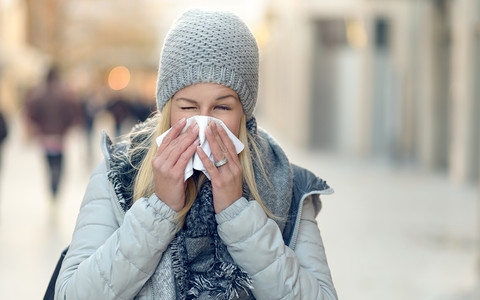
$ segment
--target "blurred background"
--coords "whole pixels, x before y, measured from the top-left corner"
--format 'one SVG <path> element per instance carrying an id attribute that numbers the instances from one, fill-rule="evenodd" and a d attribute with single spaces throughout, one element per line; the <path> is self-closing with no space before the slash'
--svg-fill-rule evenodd
<path id="1" fill-rule="evenodd" d="M 480 163 L 480 2 L 475 0 L 252 0 L 235 1 L 138 0 L 0 0 L 0 244 L 0 299 L 42 299 L 60 252 L 70 241 L 79 207 L 91 170 L 101 161 L 100 132 L 104 129 L 113 139 L 128 132 L 132 125 L 146 118 L 155 108 L 154 94 L 158 62 L 164 37 L 173 20 L 186 8 L 197 7 L 231 10 L 245 20 L 258 40 L 261 59 L 260 91 L 256 113 L 259 124 L 277 138 L 293 162 L 308 168 L 327 181 L 337 192 L 323 199 L 323 209 L 318 219 L 335 285 L 340 299 L 480 299 L 479 201 Z M 69 105 L 64 107 L 41 105 L 51 86 L 45 81 L 54 65 L 58 79 L 53 94 L 67 97 Z M 66 129 L 50 133 L 41 126 L 55 126 Z M 44 108 L 44 119 L 34 113 Z"/>

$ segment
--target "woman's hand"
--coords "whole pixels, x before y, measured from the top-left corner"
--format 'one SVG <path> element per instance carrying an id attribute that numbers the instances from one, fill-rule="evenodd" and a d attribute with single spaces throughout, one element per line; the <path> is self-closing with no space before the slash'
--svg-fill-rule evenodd
<path id="1" fill-rule="evenodd" d="M 197 137 L 199 129 L 197 123 L 193 122 L 183 134 L 180 133 L 185 126 L 186 120 L 182 119 L 173 126 L 168 134 L 166 135 L 158 149 L 152 161 L 155 194 L 172 209 L 178 212 L 185 206 L 185 195 L 186 183 L 184 180 L 184 173 L 188 162 L 194 154 L 198 143 Z"/>
<path id="2" fill-rule="evenodd" d="M 211 121 L 206 130 L 206 136 L 216 163 L 226 158 L 227 162 L 223 166 L 216 167 L 207 156 L 201 147 L 197 147 L 197 152 L 203 164 L 211 178 L 213 199 L 215 212 L 218 213 L 225 209 L 242 196 L 242 168 L 233 143 L 228 136 L 225 130 L 219 125 Z"/>

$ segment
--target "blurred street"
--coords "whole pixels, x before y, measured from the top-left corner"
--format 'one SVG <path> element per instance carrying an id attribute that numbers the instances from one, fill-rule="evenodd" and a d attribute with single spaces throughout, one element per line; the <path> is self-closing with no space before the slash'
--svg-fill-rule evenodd
<path id="1" fill-rule="evenodd" d="M 387 164 L 355 160 L 330 154 L 310 153 L 298 149 L 271 130 L 284 147 L 292 162 L 309 168 L 322 177 L 335 189 L 336 193 L 323 198 L 323 209 L 318 219 L 333 277 L 340 299 L 372 300 L 376 299 L 445 300 L 471 300 L 479 281 L 475 271 L 478 252 L 477 230 L 478 226 L 478 191 L 475 186 L 454 184 L 447 176 L 422 172 L 404 166 L 400 168 Z M 88 164 L 85 136 L 80 130 L 70 132 L 66 154 L 66 175 L 60 189 L 60 196 L 55 206 L 50 204 L 42 154 L 36 144 L 26 139 L 18 120 L 13 120 L 11 134 L 6 142 L 0 178 L 0 299 L 41 299 L 61 250 L 69 243 L 79 206 L 92 168 L 101 158 L 98 143 L 100 129 L 111 130 L 111 122 L 107 119 L 96 122 L 95 129 L 92 164 Z"/>
<path id="2" fill-rule="evenodd" d="M 62 181 L 56 205 L 52 205 L 50 197 L 46 164 L 42 150 L 34 140 L 27 140 L 23 127 L 19 119 L 12 119 L 10 126 L 11 134 L 5 144 L 0 175 L 0 299 L 42 299 L 61 250 L 69 244 L 74 227 L 79 206 L 91 171 L 95 163 L 100 160 L 101 151 L 95 151 L 90 166 L 86 153 L 86 141 L 84 133 L 79 130 L 72 131 L 68 136 L 65 157 L 65 175 Z M 93 136 L 96 142 L 94 148 L 98 150 L 99 132 L 97 136 Z"/>
<path id="3" fill-rule="evenodd" d="M 325 0 L 321 1 L 299 0 L 213 0 L 197 1 L 148 0 L 138 3 L 126 0 L 104 1 L 0 0 L 0 164 L 0 299 L 41 299 L 62 250 L 69 244 L 79 208 L 91 171 L 103 159 L 99 145 L 101 129 L 114 136 L 127 132 L 135 120 L 145 120 L 155 107 L 155 94 L 159 57 L 167 30 L 181 11 L 194 7 L 232 11 L 245 21 L 257 40 L 260 55 L 258 101 L 255 111 L 259 124 L 277 138 L 292 162 L 312 170 L 330 184 L 336 194 L 323 197 L 323 209 L 318 218 L 334 283 L 340 299 L 371 300 L 480 300 L 480 70 L 480 0 Z M 51 172 L 57 175 L 61 159 L 64 154 L 64 172 L 55 203 L 50 192 L 56 190 L 55 180 L 50 184 L 45 154 L 50 158 Z M 62 90 L 62 101 L 75 102 L 75 115 L 58 105 L 54 111 L 49 105 L 54 102 L 45 91 Z M 47 83 L 51 69 L 59 72 L 58 87 Z M 65 150 L 61 142 L 68 125 L 77 126 L 68 132 Z M 18 117 L 23 113 L 30 118 L 28 126 Z M 42 145 L 27 132 L 40 138 Z M 8 121 L 4 127 L 1 116 Z"/>
<path id="4" fill-rule="evenodd" d="M 403 166 L 399 167 L 388 163 L 357 160 L 338 155 L 306 152 L 279 138 L 292 162 L 312 170 L 319 176 L 325 179 L 335 191 L 334 195 L 322 197 L 323 207 L 318 220 L 334 282 L 340 299 L 383 300 L 469 300 L 480 299 L 479 280 L 476 270 L 478 263 L 478 207 L 479 195 L 477 186 L 456 185 L 445 175 L 423 172 Z M 272 128 L 267 128 L 274 135 L 280 137 Z"/>

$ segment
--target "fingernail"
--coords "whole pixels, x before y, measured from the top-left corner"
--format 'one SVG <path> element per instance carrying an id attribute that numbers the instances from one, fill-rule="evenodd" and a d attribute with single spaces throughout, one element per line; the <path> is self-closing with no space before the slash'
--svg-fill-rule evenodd
<path id="1" fill-rule="evenodd" d="M 193 124 L 193 129 L 192 127 L 193 132 L 198 132 L 199 128 L 198 124 L 196 122 L 194 126 Z"/>
<path id="2" fill-rule="evenodd" d="M 183 124 L 186 120 L 186 118 L 182 118 L 176 123 L 180 125 Z"/>

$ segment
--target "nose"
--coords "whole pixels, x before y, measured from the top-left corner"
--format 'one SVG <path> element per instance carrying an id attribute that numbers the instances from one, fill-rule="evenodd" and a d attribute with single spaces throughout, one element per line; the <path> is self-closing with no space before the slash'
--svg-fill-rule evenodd
<path id="1" fill-rule="evenodd" d="M 212 113 L 210 109 L 206 108 L 204 108 L 200 110 L 200 114 L 199 115 L 201 116 L 205 116 L 212 117 Z"/>

